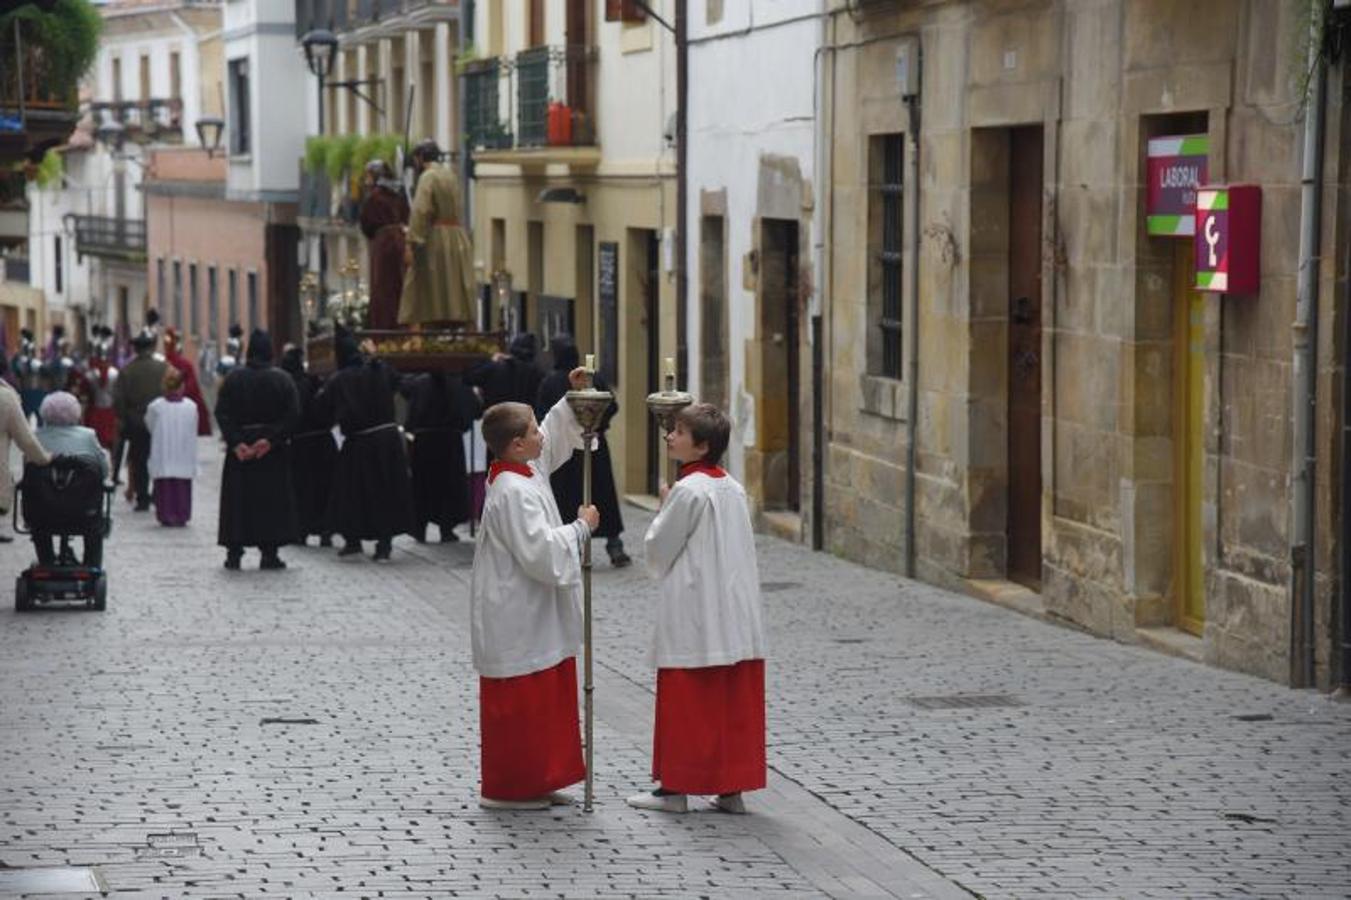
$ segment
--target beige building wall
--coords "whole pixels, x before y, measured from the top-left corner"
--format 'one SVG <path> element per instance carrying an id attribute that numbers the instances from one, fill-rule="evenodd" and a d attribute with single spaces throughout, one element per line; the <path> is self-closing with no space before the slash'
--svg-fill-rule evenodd
<path id="1" fill-rule="evenodd" d="M 827 310 L 827 543 L 834 552 L 899 571 L 904 559 L 905 383 L 868 376 L 868 136 L 907 129 L 895 73 L 898 32 L 917 35 L 923 47 L 918 324 L 919 372 L 916 551 L 920 578 L 981 593 L 1121 640 L 1142 641 L 1277 680 L 1289 679 L 1291 605 L 1288 580 L 1291 366 L 1298 241 L 1301 134 L 1294 77 L 1303 63 L 1299 4 L 1232 0 L 1119 0 L 1079 3 L 985 1 L 870 6 L 859 16 L 836 15 L 830 80 L 832 271 Z M 1262 286 L 1259 295 L 1204 298 L 1204 460 L 1201 495 L 1204 618 L 1195 638 L 1179 630 L 1177 534 L 1175 312 L 1172 285 L 1175 239 L 1148 237 L 1144 219 L 1145 143 L 1150 136 L 1193 132 L 1198 127 L 1210 137 L 1210 182 L 1259 184 L 1263 189 Z M 1040 388 L 1041 569 L 1039 591 L 1008 582 L 1009 432 L 1008 128 L 1037 125 L 1043 137 Z M 1318 353 L 1317 661 L 1320 680 L 1328 678 L 1333 583 L 1337 357 L 1344 280 L 1347 204 L 1344 83 L 1330 83 Z"/>

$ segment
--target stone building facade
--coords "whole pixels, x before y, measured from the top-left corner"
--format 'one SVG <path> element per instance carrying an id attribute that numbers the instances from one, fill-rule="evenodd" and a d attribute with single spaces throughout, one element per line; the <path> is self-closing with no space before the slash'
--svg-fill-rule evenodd
<path id="1" fill-rule="evenodd" d="M 1308 4 L 1291 0 L 976 0 L 899 3 L 839 2 L 828 17 L 822 73 L 829 99 L 817 124 L 827 132 L 825 259 L 813 274 L 824 287 L 824 540 L 833 552 L 899 572 L 912 551 L 918 576 L 1126 641 L 1137 641 L 1284 682 L 1292 678 L 1291 498 L 1293 329 L 1299 245 L 1303 70 Z M 1346 312 L 1349 138 L 1345 64 L 1329 67 L 1317 340 L 1315 539 L 1317 679 L 1331 678 L 1338 540 L 1341 321 Z M 1149 235 L 1146 226 L 1146 154 L 1151 138 L 1203 137 L 1210 182 L 1262 187 L 1261 290 L 1245 296 L 1195 292 L 1191 239 Z M 918 183 L 909 182 L 912 122 L 903 93 L 919 67 Z M 911 431 L 916 434 L 914 547 L 906 546 L 906 460 Z M 917 372 L 917 417 L 909 422 L 910 372 Z M 801 438 L 807 446 L 812 418 L 804 402 Z M 902 201 L 919 190 L 917 220 Z M 802 372 L 810 371 L 811 347 L 801 342 Z"/>

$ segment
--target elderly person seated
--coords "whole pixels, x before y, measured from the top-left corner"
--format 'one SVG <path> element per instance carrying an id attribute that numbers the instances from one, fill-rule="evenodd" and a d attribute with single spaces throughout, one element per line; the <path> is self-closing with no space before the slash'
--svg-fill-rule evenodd
<path id="1" fill-rule="evenodd" d="M 97 462 L 102 479 L 106 481 L 109 474 L 108 459 L 93 429 L 81 425 L 82 411 L 78 399 L 70 392 L 56 391 L 47 395 L 42 402 L 39 413 L 43 426 L 35 432 L 39 442 L 51 456 L 82 456 Z M 84 548 L 84 565 L 92 567 L 101 566 L 103 536 L 101 521 L 83 534 Z M 55 565 L 55 557 L 52 534 L 35 528 L 32 536 L 40 565 Z"/>

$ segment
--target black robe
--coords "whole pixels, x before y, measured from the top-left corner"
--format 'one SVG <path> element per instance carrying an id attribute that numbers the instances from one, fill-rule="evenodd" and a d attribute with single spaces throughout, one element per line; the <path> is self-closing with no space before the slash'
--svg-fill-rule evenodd
<path id="1" fill-rule="evenodd" d="M 338 448 L 331 432 L 332 421 L 325 421 L 316 399 L 322 382 L 317 376 L 303 372 L 291 375 L 299 400 L 300 424 L 291 438 L 292 481 L 296 497 L 301 540 L 312 534 L 328 534 L 326 517 L 333 476 L 338 455 Z"/>
<path id="2" fill-rule="evenodd" d="M 612 467 L 612 459 L 605 436 L 611 421 L 620 407 L 613 401 L 598 426 L 597 448 L 592 452 L 592 501 L 600 513 L 601 523 L 595 534 L 610 539 L 618 538 L 624 529 L 617 490 Z M 576 450 L 570 460 L 552 474 L 551 485 L 560 513 L 566 522 L 571 519 L 582 504 L 584 451 Z M 534 407 L 537 419 L 541 421 L 551 408 L 571 389 L 567 370 L 560 369 L 554 371 L 541 382 Z M 597 390 L 609 390 L 604 379 L 598 373 L 593 378 Z"/>
<path id="3" fill-rule="evenodd" d="M 289 543 L 298 536 L 298 521 L 292 484 L 288 439 L 299 416 L 297 393 L 289 375 L 265 363 L 251 364 L 233 370 L 220 386 L 214 413 L 227 449 L 220 494 L 218 543 L 223 546 L 268 546 Z M 264 437 L 272 443 L 272 450 L 261 459 L 239 461 L 232 451 L 240 443 L 250 444 Z"/>
<path id="4" fill-rule="evenodd" d="M 413 533 L 413 499 L 404 439 L 395 422 L 394 398 L 399 376 L 380 360 L 359 360 L 332 374 L 316 399 L 322 420 L 340 425 L 344 438 L 334 473 L 327 511 L 327 530 L 350 540 L 386 540 L 398 534 Z"/>
<path id="5" fill-rule="evenodd" d="M 469 370 L 464 377 L 465 384 L 482 389 L 484 409 L 501 402 L 514 401 L 530 406 L 534 405 L 544 375 L 534 363 L 513 357 L 485 362 Z"/>
<path id="6" fill-rule="evenodd" d="M 404 379 L 400 388 L 409 402 L 404 428 L 414 437 L 411 447 L 411 462 L 416 524 L 420 532 L 430 523 L 437 524 L 443 535 L 456 525 L 470 519 L 470 495 L 464 450 L 463 435 L 479 415 L 478 399 L 458 376 L 437 373 L 419 375 Z"/>

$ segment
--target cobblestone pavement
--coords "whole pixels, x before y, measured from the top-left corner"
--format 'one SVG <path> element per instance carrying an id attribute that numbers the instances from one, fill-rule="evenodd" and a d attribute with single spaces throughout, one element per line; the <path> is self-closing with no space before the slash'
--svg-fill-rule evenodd
<path id="1" fill-rule="evenodd" d="M 472 546 L 398 543 L 392 565 L 337 560 L 329 550 L 290 548 L 286 573 L 223 572 L 214 539 L 218 451 L 204 440 L 195 520 L 187 530 L 165 530 L 120 506 L 108 554 L 112 588 L 107 612 L 48 610 L 19 616 L 0 605 L 0 866 L 95 865 L 115 896 L 901 896 L 1345 896 L 1351 893 L 1351 711 L 1318 696 L 1082 635 L 764 537 L 758 543 L 771 643 L 769 690 L 771 787 L 749 799 L 752 815 L 661 816 L 628 810 L 621 798 L 647 783 L 652 681 L 644 656 L 654 592 L 642 572 L 597 566 L 597 810 L 518 814 L 478 810 L 475 681 L 467 656 L 467 578 Z M 0 584 L 9 584 L 31 554 L 21 543 L 0 550 Z M 626 507 L 631 549 L 638 549 L 646 514 Z"/>

